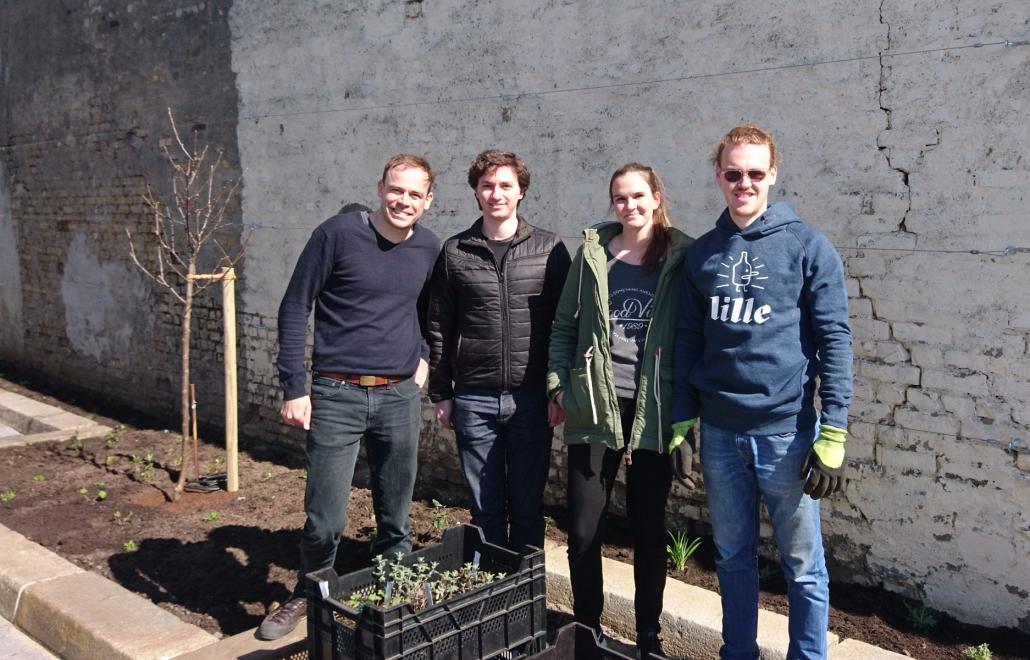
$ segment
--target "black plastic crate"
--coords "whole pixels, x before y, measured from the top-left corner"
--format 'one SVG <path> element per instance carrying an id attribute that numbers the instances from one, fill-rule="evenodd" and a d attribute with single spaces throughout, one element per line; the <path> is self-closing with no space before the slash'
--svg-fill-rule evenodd
<path id="1" fill-rule="evenodd" d="M 308 648 L 311 660 L 476 660 L 494 657 L 513 650 L 527 655 L 546 646 L 546 580 L 543 550 L 528 547 L 524 555 L 485 542 L 480 529 L 469 524 L 445 530 L 441 543 L 410 553 L 401 562 L 409 566 L 420 558 L 439 564 L 437 571 L 454 570 L 471 561 L 478 550 L 481 570 L 504 573 L 505 577 L 417 612 L 406 604 L 385 609 L 367 603 L 359 611 L 345 602 L 351 593 L 374 589 L 377 583 L 370 568 L 339 577 L 332 568 L 309 573 L 305 582 L 307 601 Z M 329 597 L 323 598 L 320 583 L 324 581 Z"/>
<path id="2" fill-rule="evenodd" d="M 630 657 L 612 650 L 599 646 L 593 630 L 589 627 L 579 623 L 572 623 L 562 627 L 559 631 L 554 645 L 539 653 L 531 656 L 528 660 L 633 660 Z"/>

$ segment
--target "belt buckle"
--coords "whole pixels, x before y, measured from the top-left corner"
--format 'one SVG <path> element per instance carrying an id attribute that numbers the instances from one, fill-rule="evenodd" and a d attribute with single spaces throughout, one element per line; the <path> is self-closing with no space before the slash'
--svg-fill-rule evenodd
<path id="1" fill-rule="evenodd" d="M 376 376 L 370 375 L 361 375 L 358 379 L 358 385 L 362 387 L 372 387 L 376 385 Z"/>

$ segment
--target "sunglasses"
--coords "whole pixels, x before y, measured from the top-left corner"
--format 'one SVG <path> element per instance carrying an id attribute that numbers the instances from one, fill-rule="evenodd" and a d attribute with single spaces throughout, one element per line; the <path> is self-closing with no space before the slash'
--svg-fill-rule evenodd
<path id="1" fill-rule="evenodd" d="M 722 170 L 722 175 L 727 182 L 732 183 L 736 183 L 742 180 L 743 176 L 746 174 L 750 181 L 755 183 L 762 182 L 769 172 L 761 170 L 747 170 L 746 172 L 734 169 Z"/>

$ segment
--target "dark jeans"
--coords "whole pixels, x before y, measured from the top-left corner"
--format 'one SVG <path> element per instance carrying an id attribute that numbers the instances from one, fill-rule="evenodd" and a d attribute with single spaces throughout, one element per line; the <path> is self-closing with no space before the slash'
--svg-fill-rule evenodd
<path id="1" fill-rule="evenodd" d="M 412 378 L 391 385 L 364 387 L 315 375 L 312 384 L 312 409 L 311 424 L 307 439 L 307 479 L 305 495 L 305 510 L 307 517 L 300 541 L 301 567 L 296 593 L 303 593 L 303 575 L 333 565 L 341 534 L 347 523 L 347 504 L 361 439 L 364 438 L 371 476 L 371 488 L 377 533 L 371 548 L 371 554 L 391 557 L 397 552 L 408 553 L 411 549 L 409 514 L 417 467 L 418 442 L 420 427 L 420 391 Z"/>
<path id="2" fill-rule="evenodd" d="M 599 631 L 603 604 L 603 585 L 601 549 L 606 517 L 617 472 L 625 454 L 624 450 L 614 451 L 597 443 L 568 446 L 569 561 L 575 620 Z M 658 631 L 666 578 L 666 543 L 665 510 L 672 477 L 668 457 L 655 451 L 635 450 L 626 475 L 626 507 L 633 537 L 636 629 L 638 635 L 646 631 Z M 619 399 L 624 436 L 628 438 L 634 410 L 632 402 Z"/>
<path id="3" fill-rule="evenodd" d="M 545 528 L 542 508 L 543 494 L 549 468 L 552 431 L 547 422 L 547 398 L 543 389 L 518 389 L 511 392 L 466 388 L 455 391 L 452 416 L 464 476 L 473 500 L 471 511 L 473 524 L 481 527 L 488 542 L 521 552 L 526 544 L 542 548 Z"/>

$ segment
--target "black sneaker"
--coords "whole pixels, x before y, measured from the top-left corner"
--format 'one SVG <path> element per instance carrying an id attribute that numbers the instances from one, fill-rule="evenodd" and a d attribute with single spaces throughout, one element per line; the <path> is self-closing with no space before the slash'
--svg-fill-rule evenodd
<path id="1" fill-rule="evenodd" d="M 637 635 L 636 646 L 637 647 L 636 656 L 637 660 L 644 660 L 665 659 L 666 655 L 661 645 L 661 641 L 656 631 L 646 631 Z"/>
<path id="2" fill-rule="evenodd" d="M 292 631 L 306 614 L 307 599 L 300 597 L 292 597 L 279 607 L 267 615 L 260 625 L 256 633 L 258 638 L 267 641 L 279 639 Z"/>

